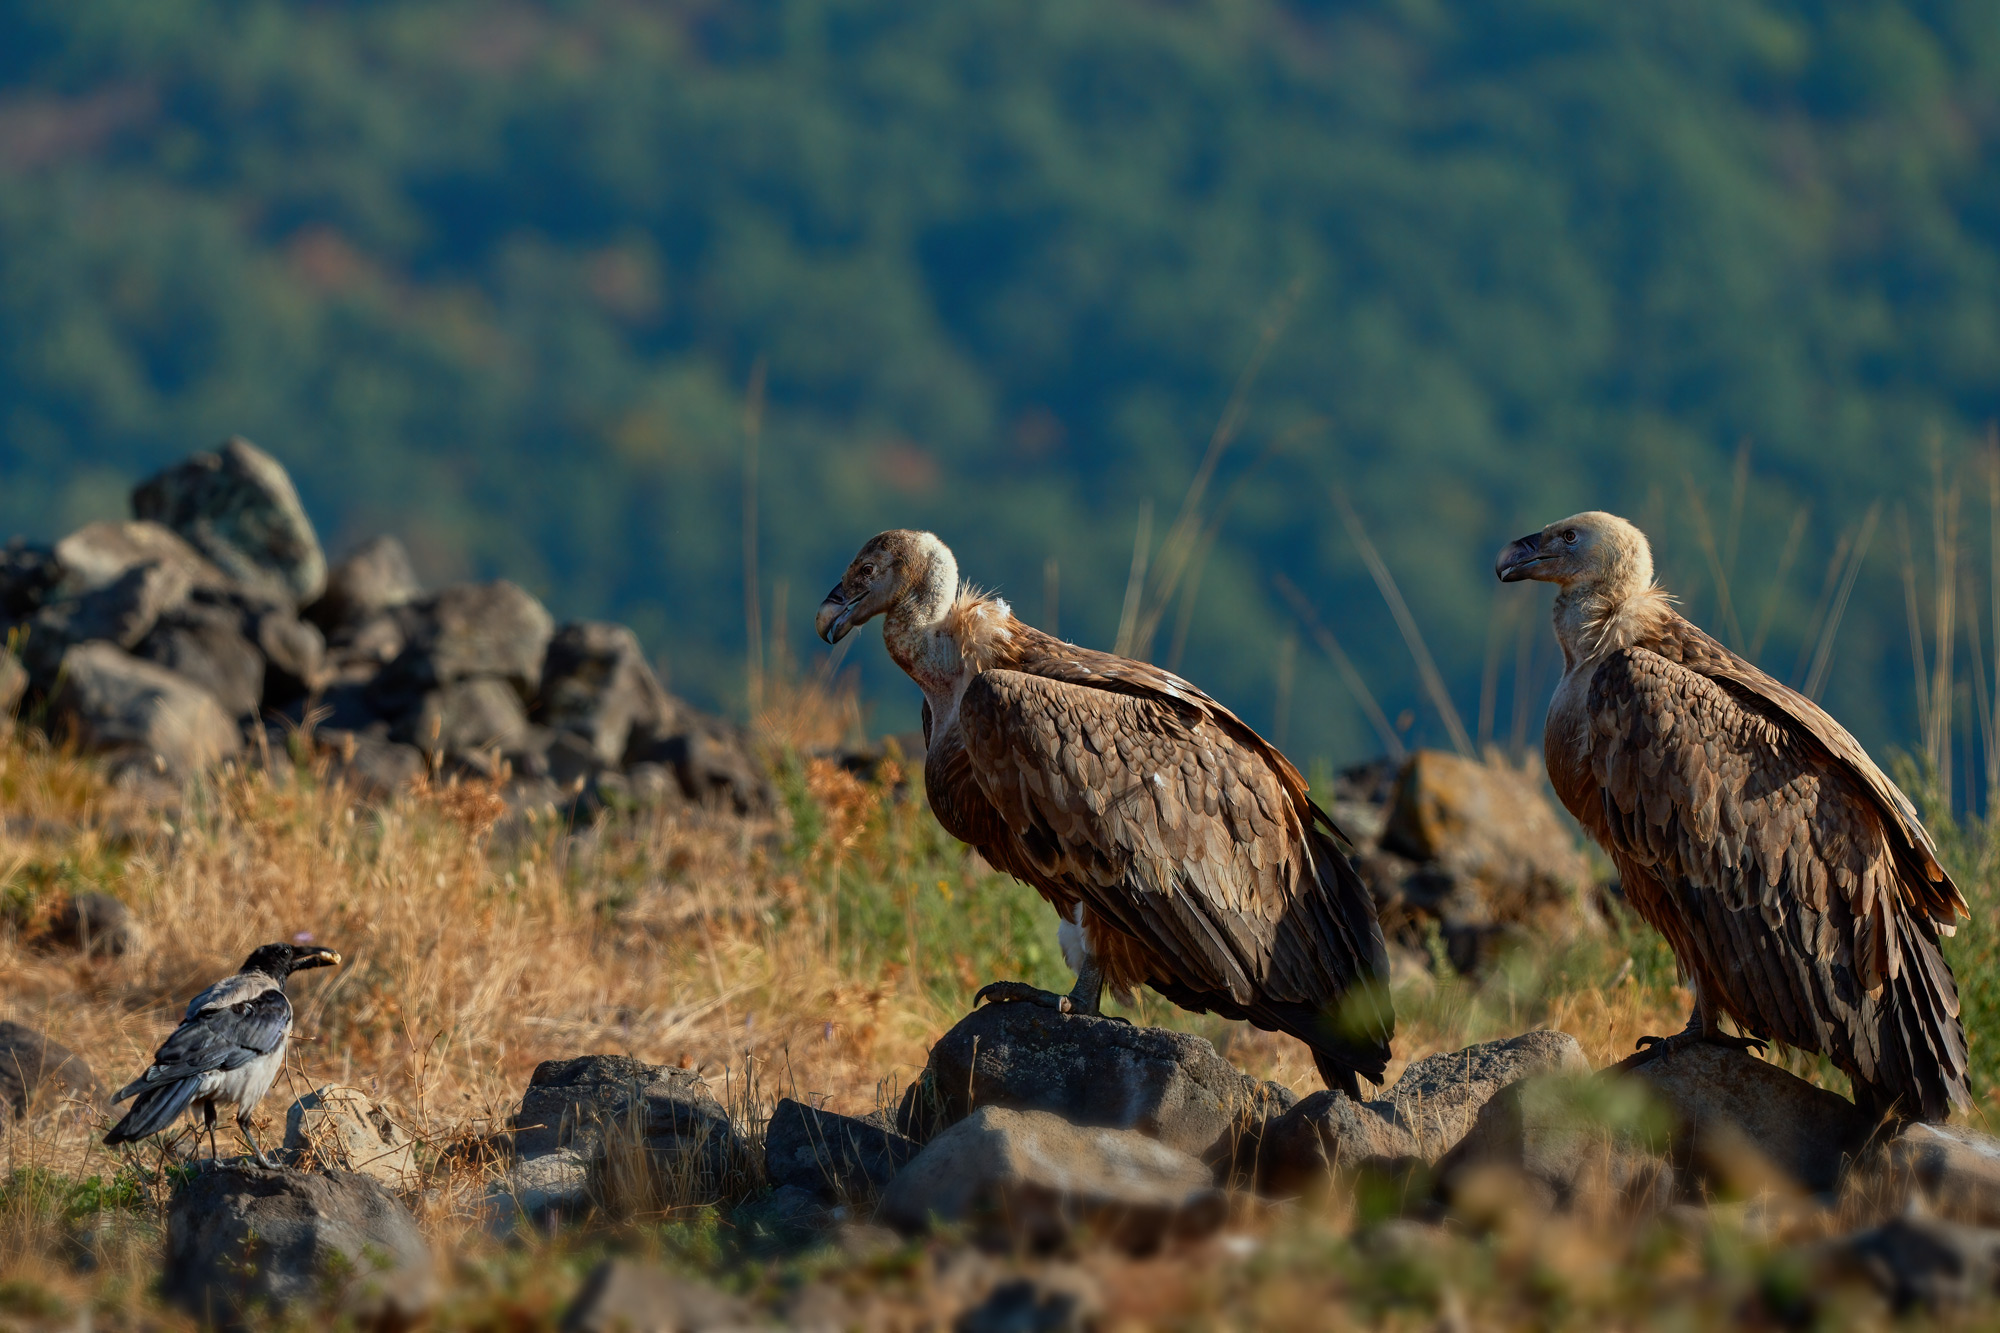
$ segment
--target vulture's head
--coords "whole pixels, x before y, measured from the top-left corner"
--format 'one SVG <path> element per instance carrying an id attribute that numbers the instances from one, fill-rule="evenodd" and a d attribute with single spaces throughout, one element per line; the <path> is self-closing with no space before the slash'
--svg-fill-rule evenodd
<path id="1" fill-rule="evenodd" d="M 1616 594 L 1643 590 L 1652 584 L 1653 567 L 1648 540 L 1638 528 L 1621 518 L 1605 512 L 1591 511 L 1571 516 L 1506 545 L 1496 559 L 1496 574 L 1503 583 L 1530 579 Z"/>
<path id="2" fill-rule="evenodd" d="M 816 616 L 816 631 L 826 643 L 837 643 L 856 627 L 894 608 L 907 597 L 946 581 L 945 596 L 956 595 L 957 567 L 949 549 L 935 535 L 923 531 L 891 530 L 871 538 L 852 560 L 843 577 L 822 602 Z"/>
<path id="3" fill-rule="evenodd" d="M 287 943 L 272 943 L 260 947 L 251 954 L 239 971 L 245 972 L 258 971 L 282 983 L 295 971 L 326 966 L 338 966 L 343 960 L 337 951 L 318 946 Z"/>

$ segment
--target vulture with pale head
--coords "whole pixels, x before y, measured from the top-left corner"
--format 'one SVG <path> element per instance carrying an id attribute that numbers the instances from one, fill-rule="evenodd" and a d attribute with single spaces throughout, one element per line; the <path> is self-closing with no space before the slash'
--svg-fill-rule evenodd
<path id="1" fill-rule="evenodd" d="M 1694 1012 L 1683 1034 L 1641 1042 L 1657 1051 L 1697 1040 L 1762 1046 L 1761 1037 L 1827 1056 L 1850 1077 L 1858 1103 L 1870 1113 L 1939 1120 L 1967 1102 L 1965 1039 L 1955 984 L 1938 942 L 1968 910 L 1912 805 L 1845 729 L 1815 703 L 1754 667 L 1678 614 L 1654 580 L 1650 546 L 1636 526 L 1607 513 L 1589 511 L 1508 544 L 1495 565 L 1501 581 L 1532 579 L 1559 584 L 1553 615 L 1566 666 L 1549 711 L 1544 740 L 1547 772 L 1563 803 L 1614 859 L 1628 903 L 1667 939 L 1694 994 Z M 1719 1025 L 1725 1014 L 1751 1038 L 1727 1037 Z"/>
<path id="2" fill-rule="evenodd" d="M 1328 1086 L 1359 1097 L 1358 1076 L 1380 1082 L 1394 1026 L 1386 997 L 1387 957 L 1371 898 L 1341 850 L 1338 831 L 1311 799 L 1296 767 L 1241 720 L 1191 684 L 1152 665 L 1065 643 L 1014 618 L 1005 601 L 962 588 L 953 553 L 930 532 L 889 531 L 867 542 L 819 609 L 816 628 L 829 643 L 881 614 L 887 650 L 924 692 L 926 793 L 941 824 L 996 867 L 1034 886 L 1062 917 L 1061 942 L 1079 980 L 1067 998 L 1008 981 L 987 986 L 978 998 L 1040 1002 L 1064 1011 L 1096 1015 L 1105 985 L 1124 995 L 1143 983 L 1184 1008 L 1243 1020 L 1303 1040 Z"/>

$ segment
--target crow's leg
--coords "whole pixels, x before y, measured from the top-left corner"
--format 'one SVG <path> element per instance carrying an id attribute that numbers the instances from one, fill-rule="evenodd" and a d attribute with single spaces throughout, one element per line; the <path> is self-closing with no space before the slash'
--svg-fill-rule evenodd
<path id="1" fill-rule="evenodd" d="M 236 1116 L 236 1123 L 240 1133 L 252 1149 L 255 1162 L 261 1167 L 268 1169 L 275 1169 L 274 1163 L 266 1156 L 254 1133 L 249 1107 L 239 1107 Z"/>

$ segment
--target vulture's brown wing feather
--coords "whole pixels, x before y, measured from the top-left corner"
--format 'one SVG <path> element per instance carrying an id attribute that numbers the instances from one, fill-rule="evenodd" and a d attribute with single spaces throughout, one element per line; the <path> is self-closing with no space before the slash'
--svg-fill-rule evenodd
<path id="1" fill-rule="evenodd" d="M 1754 1034 L 1830 1055 L 1864 1089 L 1932 1118 L 1965 1099 L 1966 1052 L 1956 993 L 1926 900 L 1937 888 L 1872 783 L 1788 710 L 1744 688 L 1642 646 L 1610 654 L 1589 680 L 1584 750 L 1602 805 L 1598 823 L 1623 872 L 1652 886 L 1627 886 L 1713 1000 Z"/>
<path id="2" fill-rule="evenodd" d="M 1935 843 L 1909 799 L 1868 755 L 1850 733 L 1816 703 L 1762 671 L 1683 618 L 1675 614 L 1645 646 L 1701 674 L 1729 683 L 1741 697 L 1750 696 L 1789 718 L 1823 747 L 1827 758 L 1844 768 L 1873 800 L 1895 840 L 1898 851 L 1920 873 L 1907 885 L 1916 903 L 1941 926 L 1947 926 L 1971 914 L 1959 890 L 1938 861 Z"/>
<path id="3" fill-rule="evenodd" d="M 1212 713 L 1204 697 L 1160 697 L 1010 670 L 990 670 L 968 684 L 957 716 L 971 773 L 1033 864 L 1029 879 L 1058 883 L 1163 960 L 1172 974 L 1151 979 L 1156 986 L 1217 997 L 1256 1016 L 1284 1007 L 1306 1007 L 1314 1019 L 1284 1021 L 1283 1030 L 1324 1027 L 1321 1015 L 1384 974 L 1382 941 L 1363 888 L 1277 768 Z M 1379 1076 L 1392 1023 L 1383 1005 L 1363 1023 L 1367 1053 L 1352 1067 Z M 1317 1049 L 1332 1039 L 1324 1032 L 1298 1032 Z"/>

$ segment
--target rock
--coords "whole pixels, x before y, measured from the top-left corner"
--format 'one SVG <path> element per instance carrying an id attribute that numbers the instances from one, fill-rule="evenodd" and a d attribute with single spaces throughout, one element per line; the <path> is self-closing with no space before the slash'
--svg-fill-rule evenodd
<path id="1" fill-rule="evenodd" d="M 66 897 L 49 930 L 49 941 L 59 946 L 73 948 L 88 956 L 115 957 L 128 953 L 135 944 L 136 932 L 129 908 L 116 897 L 97 891 L 83 891 Z"/>
<path id="2" fill-rule="evenodd" d="M 596 1055 L 538 1065 L 516 1116 L 515 1150 L 523 1160 L 575 1144 L 588 1160 L 600 1155 L 609 1135 L 635 1134 L 655 1155 L 686 1163 L 695 1175 L 692 1193 L 714 1195 L 728 1178 L 739 1146 L 734 1125 L 701 1078 L 689 1070 L 647 1065 L 628 1056 Z"/>
<path id="3" fill-rule="evenodd" d="M 745 1303 L 714 1289 L 624 1257 L 605 1260 L 588 1276 L 560 1323 L 561 1333 L 726 1333 L 768 1327 Z"/>
<path id="4" fill-rule="evenodd" d="M 139 646 L 162 616 L 184 604 L 192 586 L 185 571 L 161 562 L 146 562 L 134 565 L 105 585 L 47 603 L 30 623 L 23 657 L 36 684 L 45 691 L 54 688 L 64 653 L 72 646 L 99 640 L 125 650 Z"/>
<path id="5" fill-rule="evenodd" d="M 983 1300 L 962 1312 L 952 1325 L 953 1333 L 1085 1333 L 1097 1327 L 1104 1305 L 1098 1285 L 1083 1271 L 1067 1267 L 998 1282 Z"/>
<path id="6" fill-rule="evenodd" d="M 271 607 L 256 618 L 254 632 L 256 644 L 266 660 L 265 683 L 265 703 L 270 706 L 280 706 L 317 688 L 325 678 L 326 644 L 319 629 L 282 608 Z"/>
<path id="7" fill-rule="evenodd" d="M 109 585 L 140 564 L 161 564 L 185 573 L 190 586 L 222 590 L 230 585 L 228 577 L 173 531 L 155 522 L 101 522 L 90 523 L 57 542 L 53 551 L 62 576 L 57 591 L 64 596 L 74 596 Z"/>
<path id="8" fill-rule="evenodd" d="M 241 734 L 213 695 L 169 670 L 126 653 L 109 643 L 85 643 L 69 649 L 63 658 L 58 684 L 51 700 L 51 713 L 68 723 L 80 744 L 94 751 L 126 756 L 176 777 L 187 777 L 239 751 Z"/>
<path id="9" fill-rule="evenodd" d="M 1520 921 L 1544 907 L 1569 907 L 1589 880 L 1589 867 L 1574 838 L 1532 775 L 1438 751 L 1416 750 L 1400 773 L 1381 839 L 1382 849 L 1421 862 L 1433 862 L 1452 874 L 1479 884 L 1497 920 Z"/>
<path id="10" fill-rule="evenodd" d="M 422 1316 L 435 1300 L 437 1284 L 428 1247 L 409 1212 L 372 1177 L 342 1172 L 320 1174 L 237 1166 L 203 1170 L 175 1192 L 168 1211 L 164 1291 L 170 1300 L 204 1321 L 239 1327 L 264 1324 L 272 1313 L 328 1310 L 358 1323 L 403 1326 Z"/>
<path id="11" fill-rule="evenodd" d="M 589 1164 L 582 1153 L 567 1147 L 516 1162 L 488 1194 L 486 1212 L 495 1230 L 505 1233 L 521 1218 L 536 1226 L 582 1217 L 591 1207 Z"/>
<path id="12" fill-rule="evenodd" d="M 404 545 L 393 536 L 382 535 L 360 546 L 334 567 L 328 575 L 323 594 L 306 609 L 306 618 L 328 633 L 360 625 L 384 611 L 410 603 L 423 594 Z"/>
<path id="13" fill-rule="evenodd" d="M 1495 1212 L 1557 1209 L 1599 1213 L 1656 1213 L 1674 1203 L 1679 1182 L 1668 1152 L 1673 1118 L 1636 1080 L 1547 1073 L 1507 1085 L 1482 1107 L 1470 1131 L 1435 1167 L 1441 1195 L 1457 1209 L 1482 1221 Z"/>
<path id="14" fill-rule="evenodd" d="M 1873 1122 L 1844 1097 L 1813 1085 L 1746 1052 L 1715 1044 L 1697 1044 L 1624 1067 L 1621 1074 L 1646 1087 L 1673 1116 L 1674 1159 L 1712 1184 L 1737 1193 L 1752 1193 L 1773 1185 L 1827 1192 L 1837 1186 L 1848 1162 L 1861 1151 L 1873 1130 Z"/>
<path id="15" fill-rule="evenodd" d="M 1884 1147 L 1879 1157 L 1898 1181 L 1916 1187 L 1935 1212 L 1953 1220 L 1985 1226 L 2000 1226 L 2000 1139 L 1964 1126 L 1911 1123 L 1902 1127 Z"/>
<path id="16" fill-rule="evenodd" d="M 938 1127 L 956 1124 L 979 1106 L 1051 1112 L 1079 1125 L 1135 1130 L 1181 1151 L 1204 1157 L 1229 1151 L 1234 1137 L 1275 1109 L 1260 1085 L 1224 1061 L 1209 1042 L 1191 1034 L 1078 1015 L 1063 1015 L 1039 1005 L 996 1003 L 973 1010 L 932 1047 L 923 1081 L 938 1098 Z"/>
<path id="17" fill-rule="evenodd" d="M 517 747 L 525 737 L 528 721 L 518 695 L 510 684 L 493 676 L 460 680 L 427 694 L 417 712 L 390 730 L 391 738 L 431 753 L 467 755 L 484 750 L 501 752 Z"/>
<path id="18" fill-rule="evenodd" d="M 1858 1269 L 1902 1312 L 1917 1307 L 1935 1310 L 1958 1308 L 2000 1293 L 2000 1232 L 1928 1218 L 1904 1217 L 1851 1237 L 1834 1248 L 1837 1258 L 1828 1277 L 1835 1282 Z"/>
<path id="19" fill-rule="evenodd" d="M 101 1103 L 104 1094 L 86 1060 L 37 1030 L 13 1022 L 0 1020 L 0 1109 L 14 1117 L 27 1115 L 32 1105 L 45 1104 L 50 1098 L 67 1094 L 80 1097 L 93 1104 Z"/>
<path id="20" fill-rule="evenodd" d="M 368 1175 L 395 1188 L 414 1183 L 416 1166 L 412 1140 L 385 1110 L 359 1089 L 328 1083 L 295 1100 L 287 1110 L 283 1148 L 288 1163 L 309 1167 L 324 1167 Z"/>
<path id="21" fill-rule="evenodd" d="M 29 619 L 52 593 L 64 573 L 52 547 L 28 543 L 16 537 L 0 548 L 0 625 Z"/>
<path id="22" fill-rule="evenodd" d="M 12 714 L 25 694 L 29 682 L 27 671 L 16 656 L 0 647 L 0 719 Z"/>
<path id="23" fill-rule="evenodd" d="M 686 717 L 686 729 L 666 736 L 649 736 L 635 729 L 625 757 L 627 764 L 658 763 L 675 771 L 687 799 L 692 803 L 746 815 L 771 808 L 773 792 L 758 763 L 751 757 L 747 735 L 716 718 Z"/>
<path id="24" fill-rule="evenodd" d="M 773 1186 L 802 1188 L 830 1205 L 870 1201 L 918 1151 L 918 1144 L 885 1125 L 816 1109 L 788 1098 L 778 1101 L 765 1133 L 766 1176 Z"/>
<path id="25" fill-rule="evenodd" d="M 1381 1098 L 1359 1104 L 1332 1090 L 1313 1094 L 1265 1127 L 1259 1163 L 1259 1187 L 1267 1194 L 1290 1195 L 1326 1178 L 1332 1170 L 1405 1158 L 1433 1162 L 1459 1143 L 1474 1125 L 1481 1109 L 1503 1088 L 1523 1078 L 1550 1073 L 1587 1074 L 1590 1066 L 1574 1038 L 1563 1032 L 1541 1031 L 1415 1060 Z"/>
<path id="26" fill-rule="evenodd" d="M 969 1225 L 985 1240 L 1046 1250 L 1063 1244 L 1080 1226 L 1134 1254 L 1155 1250 L 1168 1238 L 1194 1238 L 1213 1233 L 1226 1219 L 1227 1205 L 1203 1162 L 1136 1131 L 1074 1125 L 1054 1114 L 987 1105 L 933 1139 L 890 1183 L 879 1204 L 882 1220 L 910 1234 L 939 1223 Z"/>
<path id="27" fill-rule="evenodd" d="M 402 715 L 423 695 L 439 687 L 480 675 L 505 679 L 524 703 L 533 699 L 539 687 L 542 665 L 553 630 L 552 617 L 535 598 L 505 579 L 489 583 L 457 585 L 405 609 L 408 643 L 374 684 L 386 716 Z"/>
<path id="28" fill-rule="evenodd" d="M 265 695 L 265 658 L 241 633 L 243 615 L 237 608 L 205 602 L 189 602 L 162 619 L 138 646 L 137 655 L 171 670 L 207 690 L 232 717 L 256 716 Z"/>
<path id="29" fill-rule="evenodd" d="M 596 756 L 607 765 L 621 764 L 635 727 L 648 734 L 664 731 L 678 711 L 646 660 L 635 634 L 623 625 L 600 622 L 573 622 L 562 627 L 548 643 L 534 720 L 555 730 L 573 733 L 587 740 Z"/>
<path id="30" fill-rule="evenodd" d="M 323 732 L 317 736 L 330 755 L 329 779 L 344 784 L 357 795 L 372 800 L 390 799 L 414 787 L 429 772 L 423 753 L 413 746 L 393 743 L 383 737 L 361 732 Z"/>
<path id="31" fill-rule="evenodd" d="M 319 597 L 327 579 L 323 552 L 287 472 L 274 459 L 240 437 L 231 437 L 217 453 L 199 453 L 143 482 L 132 494 L 134 518 L 156 521 L 175 531 L 235 579 L 247 585 L 276 584 L 294 605 L 305 605 Z"/>

